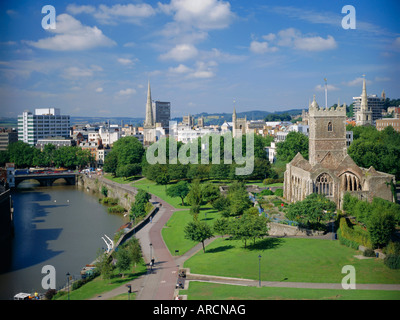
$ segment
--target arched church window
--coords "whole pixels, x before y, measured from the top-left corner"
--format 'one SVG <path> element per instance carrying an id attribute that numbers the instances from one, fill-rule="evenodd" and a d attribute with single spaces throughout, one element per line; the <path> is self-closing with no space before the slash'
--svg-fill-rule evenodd
<path id="1" fill-rule="evenodd" d="M 328 124 L 328 130 L 330 133 L 333 129 L 332 124 L 330 121 Z"/>
<path id="2" fill-rule="evenodd" d="M 328 196 L 333 196 L 334 186 L 334 182 L 332 178 L 329 174 L 325 173 L 320 174 L 315 181 L 314 186 L 314 192 L 320 194 L 324 194 Z"/>
<path id="3" fill-rule="evenodd" d="M 341 182 L 343 191 L 362 191 L 362 188 L 360 179 L 354 174 L 350 172 L 345 172 L 341 177 Z"/>

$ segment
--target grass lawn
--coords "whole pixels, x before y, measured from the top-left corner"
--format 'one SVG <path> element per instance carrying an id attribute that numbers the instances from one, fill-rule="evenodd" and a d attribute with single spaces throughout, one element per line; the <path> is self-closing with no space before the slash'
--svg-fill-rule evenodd
<path id="1" fill-rule="evenodd" d="M 261 287 L 251 287 L 239 286 L 211 283 L 207 283 L 191 281 L 188 290 L 180 290 L 181 295 L 188 295 L 188 300 L 304 300 L 308 299 L 315 300 L 400 300 L 400 291 L 369 290 L 344 290 L 322 289 L 283 288 Z"/>
<path id="2" fill-rule="evenodd" d="M 107 173 L 103 175 L 103 177 L 114 182 L 121 184 L 128 184 L 133 182 L 141 178 L 141 176 L 133 176 L 125 178 L 121 177 L 113 177 L 112 174 L 108 173 Z"/>
<path id="3" fill-rule="evenodd" d="M 175 256 L 175 250 L 179 250 L 178 256 L 183 254 L 198 244 L 190 240 L 184 239 L 184 228 L 189 222 L 193 220 L 193 217 L 190 213 L 188 209 L 183 211 L 176 211 L 169 220 L 166 224 L 162 230 L 162 236 L 171 254 Z M 216 218 L 220 217 L 220 215 L 217 211 L 212 208 L 208 207 L 201 208 L 198 218 L 199 221 L 204 221 L 212 225 Z"/>
<path id="4" fill-rule="evenodd" d="M 354 265 L 356 272 L 356 283 L 400 284 L 400 270 L 392 270 L 385 266 L 382 259 L 371 259 L 359 260 L 353 256 L 360 253 L 353 249 L 340 245 L 339 241 L 322 240 L 318 239 L 284 238 L 267 238 L 257 241 L 255 245 L 249 245 L 245 250 L 242 241 L 223 238 L 218 238 L 206 247 L 206 253 L 200 251 L 185 262 L 184 267 L 190 268 L 193 273 L 252 279 L 258 279 L 258 271 L 259 265 L 258 256 L 261 255 L 261 279 L 265 281 L 319 282 L 324 283 L 340 283 L 345 274 L 340 273 L 344 265 Z"/>
<path id="5" fill-rule="evenodd" d="M 164 185 L 159 185 L 154 182 L 149 180 L 145 178 L 139 181 L 134 182 L 132 185 L 134 187 L 145 190 L 145 191 L 155 195 L 160 198 L 162 199 L 174 207 L 180 209 L 184 208 L 185 209 L 189 209 L 190 207 L 186 202 L 186 206 L 182 206 L 181 201 L 182 203 L 181 198 L 177 197 L 173 198 L 166 195 L 166 189 Z M 168 189 L 168 184 L 167 187 Z"/>
<path id="6" fill-rule="evenodd" d="M 117 275 L 118 271 L 115 269 L 115 274 L 110 280 L 105 280 L 100 276 L 97 277 L 76 290 L 70 291 L 70 300 L 86 300 L 91 298 L 95 296 L 101 295 L 102 293 L 110 291 L 121 286 L 125 283 L 131 281 L 147 271 L 145 263 L 141 263 L 136 266 L 135 273 L 126 273 L 123 279 Z M 68 300 L 68 295 L 66 294 L 56 300 Z M 134 294 L 130 294 L 130 298 L 132 301 L 135 297 Z M 125 299 L 125 297 L 119 297 L 120 299 Z M 126 294 L 126 301 L 128 298 Z"/>

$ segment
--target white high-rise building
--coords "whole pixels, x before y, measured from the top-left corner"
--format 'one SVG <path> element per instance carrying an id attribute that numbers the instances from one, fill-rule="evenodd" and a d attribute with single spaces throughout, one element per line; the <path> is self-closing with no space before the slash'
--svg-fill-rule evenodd
<path id="1" fill-rule="evenodd" d="M 70 138 L 70 115 L 60 115 L 60 109 L 56 108 L 42 108 L 40 109 L 35 109 L 35 113 L 27 111 L 23 112 L 23 114 L 18 116 L 18 140 L 33 146 L 37 143 L 38 139 L 42 139 L 52 137 L 59 137 Z"/>

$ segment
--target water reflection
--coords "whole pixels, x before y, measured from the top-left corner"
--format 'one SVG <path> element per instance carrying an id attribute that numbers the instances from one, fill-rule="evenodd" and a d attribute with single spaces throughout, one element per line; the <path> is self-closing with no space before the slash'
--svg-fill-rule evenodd
<path id="1" fill-rule="evenodd" d="M 60 184 L 55 184 L 51 187 L 41 187 L 34 182 L 28 181 L 23 182 L 12 195 L 14 206 L 14 214 L 15 236 L 9 247 L 4 248 L 8 255 L 1 257 L 2 274 L 0 274 L 0 299 L 9 299 L 16 293 L 22 291 L 29 292 L 33 290 L 44 291 L 41 287 L 41 281 L 44 276 L 41 272 L 42 267 L 49 264 L 54 266 L 56 270 L 56 281 L 58 288 L 65 284 L 65 274 L 68 272 L 78 277 L 81 268 L 90 263 L 96 258 L 97 251 L 105 246 L 101 237 L 105 234 L 112 238 L 117 230 L 124 222 L 121 216 L 108 214 L 106 208 L 98 203 L 98 196 L 79 189 L 75 186 L 63 185 L 63 181 L 59 180 Z"/>

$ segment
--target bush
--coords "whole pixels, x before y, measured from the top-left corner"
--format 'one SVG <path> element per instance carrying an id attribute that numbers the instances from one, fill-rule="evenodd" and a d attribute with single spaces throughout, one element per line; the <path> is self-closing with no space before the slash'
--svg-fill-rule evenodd
<path id="1" fill-rule="evenodd" d="M 264 190 L 262 190 L 260 194 L 263 195 L 274 195 L 274 192 L 272 190 L 266 189 Z"/>
<path id="2" fill-rule="evenodd" d="M 387 266 L 391 269 L 400 269 L 400 255 L 390 254 L 386 256 L 384 260 L 384 264 Z"/>
<path id="3" fill-rule="evenodd" d="M 371 248 L 366 248 L 363 253 L 363 256 L 368 257 L 375 257 L 375 254 L 374 250 L 370 249 Z"/>
<path id="4" fill-rule="evenodd" d="M 340 228 L 337 230 L 337 234 L 340 244 L 341 244 L 354 249 L 357 250 L 358 250 L 359 244 L 353 241 L 346 238 L 342 235 L 342 232 Z"/>
<path id="5" fill-rule="evenodd" d="M 118 205 L 112 207 L 110 207 L 107 209 L 108 213 L 124 213 L 126 211 L 122 206 Z"/>
<path id="6" fill-rule="evenodd" d="M 118 204 L 118 199 L 116 198 L 104 197 L 106 198 L 101 199 L 101 203 L 107 205 L 114 205 Z"/>
<path id="7" fill-rule="evenodd" d="M 266 178 L 268 179 L 264 179 L 263 182 L 263 184 L 266 185 L 277 183 L 282 183 L 283 181 L 283 179 L 282 178 L 278 179 Z"/>
<path id="8" fill-rule="evenodd" d="M 102 185 L 101 192 L 104 196 L 105 197 L 109 196 L 108 195 L 108 191 L 107 187 L 103 186 Z"/>
<path id="9" fill-rule="evenodd" d="M 278 189 L 275 191 L 275 195 L 281 197 L 283 197 L 283 189 Z"/>
<path id="10" fill-rule="evenodd" d="M 351 224 L 349 220 L 344 217 L 340 219 L 340 224 L 341 236 L 350 241 L 357 243 L 357 248 L 355 249 L 358 249 L 358 245 L 360 245 L 364 246 L 368 248 L 372 248 L 372 244 L 370 239 L 367 233 L 360 230 L 353 229 Z M 354 245 L 350 245 L 350 247 L 355 247 Z"/>

